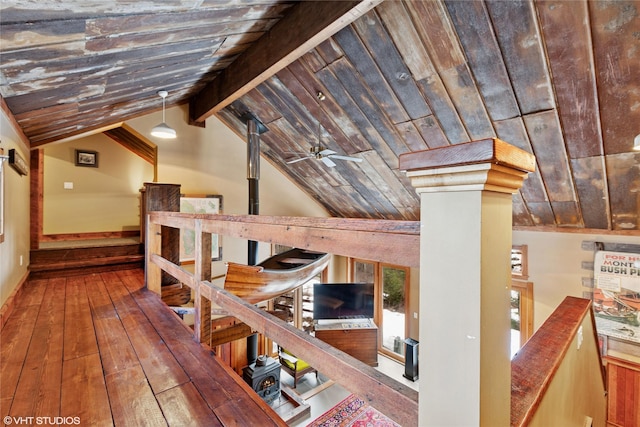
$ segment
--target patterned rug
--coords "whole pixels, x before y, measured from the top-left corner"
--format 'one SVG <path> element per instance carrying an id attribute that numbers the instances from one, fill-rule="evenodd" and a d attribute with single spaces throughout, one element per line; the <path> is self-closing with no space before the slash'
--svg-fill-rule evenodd
<path id="1" fill-rule="evenodd" d="M 372 407 L 368 405 L 361 399 L 352 394 L 337 405 L 326 412 L 308 425 L 306 427 L 401 427 L 384 415 Z"/>

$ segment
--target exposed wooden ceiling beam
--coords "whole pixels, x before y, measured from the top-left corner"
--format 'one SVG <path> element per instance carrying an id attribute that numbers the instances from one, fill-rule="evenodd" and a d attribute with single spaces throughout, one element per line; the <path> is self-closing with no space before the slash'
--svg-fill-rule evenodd
<path id="1" fill-rule="evenodd" d="M 192 122 L 201 122 L 251 90 L 267 79 L 370 10 L 383 0 L 360 0 L 358 1 L 303 1 L 298 4 L 268 32 L 242 54 L 218 76 L 190 100 L 190 117 Z"/>
<path id="2" fill-rule="evenodd" d="M 105 130 L 104 134 L 124 147 L 153 165 L 157 165 L 157 145 L 147 139 L 128 125 L 124 124 L 121 126 L 113 129 Z"/>

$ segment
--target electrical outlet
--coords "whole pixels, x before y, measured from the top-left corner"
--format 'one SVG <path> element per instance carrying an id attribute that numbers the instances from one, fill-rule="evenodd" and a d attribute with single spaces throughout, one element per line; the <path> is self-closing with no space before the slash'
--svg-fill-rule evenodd
<path id="1" fill-rule="evenodd" d="M 65 188 L 63 189 L 68 189 L 70 190 L 74 188 L 74 186 L 73 182 L 64 182 L 63 187 Z"/>
<path id="2" fill-rule="evenodd" d="M 20 266 L 23 266 L 23 257 L 21 254 L 19 257 L 19 262 Z"/>
<path id="3" fill-rule="evenodd" d="M 418 319 L 418 314 L 419 313 L 415 312 L 413 314 L 414 319 Z"/>
<path id="4" fill-rule="evenodd" d="M 581 325 L 578 330 L 577 337 L 577 346 L 578 350 L 580 349 L 583 341 L 583 329 Z"/>

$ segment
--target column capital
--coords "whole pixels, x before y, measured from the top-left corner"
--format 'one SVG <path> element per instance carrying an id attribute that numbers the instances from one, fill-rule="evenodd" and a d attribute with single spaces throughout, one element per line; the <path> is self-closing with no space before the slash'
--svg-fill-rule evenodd
<path id="1" fill-rule="evenodd" d="M 405 171 L 418 193 L 431 192 L 485 190 L 506 193 L 516 193 L 529 173 L 535 171 L 535 156 L 525 151 L 496 138 L 482 140 L 429 150 L 402 154 L 400 158 L 400 169 Z"/>

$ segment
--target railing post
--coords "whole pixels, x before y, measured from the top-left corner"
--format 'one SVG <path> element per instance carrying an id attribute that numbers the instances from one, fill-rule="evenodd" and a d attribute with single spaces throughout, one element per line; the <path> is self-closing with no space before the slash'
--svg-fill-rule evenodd
<path id="1" fill-rule="evenodd" d="M 509 358 L 510 326 L 510 265 L 512 206 L 512 194 L 517 192 L 529 172 L 535 169 L 535 159 L 533 155 L 497 139 L 488 139 L 431 150 L 400 155 L 400 168 L 406 171 L 421 199 L 420 292 L 420 347 L 419 363 L 421 379 L 428 379 L 419 389 L 419 425 L 424 427 L 448 425 L 505 426 L 510 425 L 510 362 Z"/>
<path id="2" fill-rule="evenodd" d="M 201 281 L 207 281 L 211 280 L 211 262 L 212 258 L 211 251 L 211 233 L 202 232 L 202 220 L 198 219 L 195 222 L 195 269 L 194 274 L 196 282 L 194 301 L 195 310 L 194 329 L 194 336 L 195 340 L 209 345 L 211 338 L 211 302 L 206 298 L 202 296 Z"/>
<path id="3" fill-rule="evenodd" d="M 153 254 L 160 255 L 161 251 L 161 243 L 162 239 L 161 232 L 161 228 L 160 224 L 152 223 L 148 214 L 146 223 L 147 223 L 145 235 L 145 282 L 148 289 L 160 295 L 161 295 L 161 284 L 162 270 L 159 266 L 152 262 L 150 262 L 150 255 Z"/>

